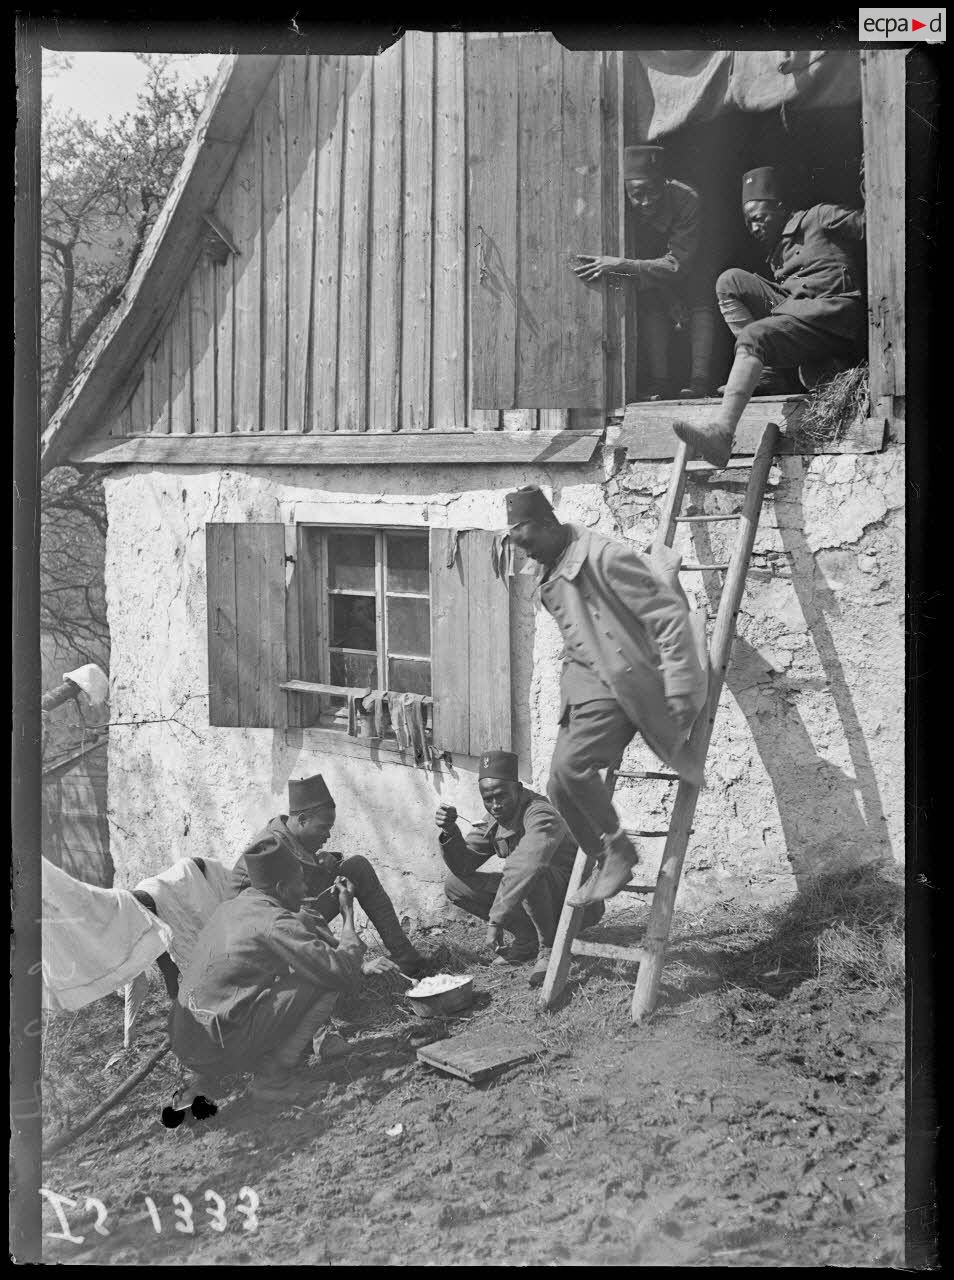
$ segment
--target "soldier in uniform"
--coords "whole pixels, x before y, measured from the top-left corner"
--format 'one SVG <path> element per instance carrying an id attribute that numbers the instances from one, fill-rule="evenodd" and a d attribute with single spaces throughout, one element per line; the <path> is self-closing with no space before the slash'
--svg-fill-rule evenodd
<path id="1" fill-rule="evenodd" d="M 274 835 L 302 864 L 306 886 L 306 909 L 313 910 L 324 922 L 330 922 L 339 912 L 338 896 L 330 890 L 338 876 L 344 876 L 354 885 L 356 899 L 378 933 L 394 963 L 408 976 L 417 977 L 426 971 L 427 963 L 405 934 L 392 903 L 369 860 L 359 855 L 345 858 L 339 853 L 324 849 L 335 823 L 336 805 L 321 774 L 308 778 L 288 781 L 289 814 L 273 818 L 251 843 L 250 848 L 256 848 L 266 834 Z M 236 894 L 247 888 L 250 882 L 246 861 L 247 849 L 233 866 L 233 882 Z"/>
<path id="2" fill-rule="evenodd" d="M 712 422 L 698 425 L 675 420 L 675 434 L 714 466 L 724 466 L 729 459 L 738 422 L 752 395 L 770 390 L 763 383 L 768 371 L 797 369 L 803 385 L 808 388 L 863 359 L 866 339 L 866 310 L 858 251 L 865 229 L 865 212 L 824 203 L 793 212 L 783 194 L 782 180 L 776 168 L 762 167 L 747 172 L 743 179 L 743 212 L 748 229 L 764 251 L 774 282 L 735 267 L 720 274 L 716 287 L 720 310 L 730 330 L 736 335 L 735 356 L 725 389 L 721 411 Z"/>
<path id="3" fill-rule="evenodd" d="M 444 885 L 448 901 L 487 922 L 486 944 L 498 952 L 493 964 L 520 965 L 537 961 L 528 978 L 532 987 L 543 983 L 576 852 L 576 841 L 558 812 L 547 799 L 523 786 L 519 780 L 517 755 L 497 749 L 481 755 L 477 784 L 489 819 L 463 835 L 457 824 L 457 811 L 452 805 L 441 805 L 436 813 L 441 853 L 448 870 Z M 495 855 L 506 863 L 503 872 L 482 872 L 480 866 Z M 601 905 L 584 916 L 584 928 L 594 925 L 603 914 Z M 504 930 L 513 935 L 510 945 L 504 946 Z"/>
<path id="4" fill-rule="evenodd" d="M 340 876 L 334 883 L 344 927 L 338 940 L 310 915 L 300 911 L 306 888 L 301 861 L 275 836 L 267 832 L 244 854 L 249 884 L 244 892 L 220 905 L 202 930 L 181 981 L 169 1024 L 171 1047 L 192 1074 L 172 1103 L 175 1110 L 184 1110 L 198 1097 L 215 1098 L 223 1076 L 253 1072 L 253 1094 L 265 1101 L 283 1100 L 292 1089 L 292 1074 L 312 1047 L 321 1061 L 348 1051 L 341 1039 L 327 1034 L 328 1021 L 339 995 L 353 993 L 360 985 L 362 973 L 389 973 L 396 967 L 382 956 L 364 960 L 364 947 L 353 928 L 353 886 Z"/>
<path id="5" fill-rule="evenodd" d="M 627 228 L 631 257 L 580 255 L 572 269 L 583 281 L 595 281 L 606 275 L 625 278 L 637 290 L 638 329 L 643 341 L 649 369 L 648 399 L 657 400 L 672 398 L 669 357 L 673 328 L 689 327 L 691 368 L 689 384 L 679 392 L 680 398 L 700 398 L 711 394 L 711 365 L 715 326 L 714 270 L 709 269 L 707 247 L 702 241 L 701 197 L 691 186 L 664 176 L 665 149 L 657 146 L 630 146 L 624 152 L 624 185 L 630 212 Z"/>
<path id="6" fill-rule="evenodd" d="M 702 783 L 702 768 L 686 741 L 706 697 L 709 672 L 689 622 L 688 603 L 676 580 L 667 581 L 662 565 L 625 544 L 559 520 L 539 487 L 528 486 L 506 495 L 509 539 L 540 565 L 538 584 L 541 601 L 560 627 L 564 642 L 559 731 L 551 763 L 548 795 L 585 853 L 601 862 L 600 868 L 569 901 L 579 907 L 613 896 L 627 883 L 640 855 L 623 829 L 599 771 L 617 763 L 637 730 L 655 753 L 690 782 Z"/>

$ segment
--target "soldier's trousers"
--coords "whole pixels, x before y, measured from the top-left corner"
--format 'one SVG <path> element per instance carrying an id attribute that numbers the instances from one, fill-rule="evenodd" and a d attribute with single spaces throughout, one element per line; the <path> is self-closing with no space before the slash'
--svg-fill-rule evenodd
<path id="1" fill-rule="evenodd" d="M 511 910 L 504 922 L 504 927 L 517 938 L 526 939 L 536 937 L 539 946 L 551 948 L 569 882 L 569 871 L 545 865 L 533 882 L 521 904 Z M 463 877 L 449 872 L 444 881 L 445 894 L 450 902 L 480 919 L 487 920 L 502 879 L 502 873 L 477 871 Z"/>
<path id="2" fill-rule="evenodd" d="M 343 859 L 337 874 L 346 878 L 354 884 L 356 901 L 365 913 L 389 952 L 400 952 L 409 945 L 409 940 L 403 930 L 393 905 L 370 861 L 365 857 L 358 855 Z M 333 884 L 335 876 L 330 873 L 309 869 L 308 893 L 316 895 Z M 336 893 L 325 893 L 320 902 L 315 905 L 316 909 L 328 923 L 340 913 Z"/>
<path id="3" fill-rule="evenodd" d="M 600 699 L 567 707 L 561 722 L 552 758 L 547 793 L 582 849 L 588 856 L 597 856 L 602 850 L 602 836 L 617 832 L 621 824 L 599 770 L 616 765 L 637 730 L 614 699 Z"/>

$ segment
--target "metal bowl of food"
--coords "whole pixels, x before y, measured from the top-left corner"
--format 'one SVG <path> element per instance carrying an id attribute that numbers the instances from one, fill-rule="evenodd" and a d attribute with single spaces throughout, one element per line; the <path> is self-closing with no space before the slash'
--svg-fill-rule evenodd
<path id="1" fill-rule="evenodd" d="M 417 1016 L 425 1019 L 445 1016 L 459 1012 L 471 1005 L 474 993 L 473 978 L 468 975 L 437 974 L 423 979 L 406 993 L 408 1004 Z"/>

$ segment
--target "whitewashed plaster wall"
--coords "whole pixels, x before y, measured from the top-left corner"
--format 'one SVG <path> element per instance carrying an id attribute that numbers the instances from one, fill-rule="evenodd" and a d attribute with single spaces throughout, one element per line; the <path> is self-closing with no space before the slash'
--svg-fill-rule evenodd
<path id="1" fill-rule="evenodd" d="M 586 467 L 451 467 L 206 469 L 126 467 L 106 478 L 109 532 L 105 578 L 112 640 L 109 817 L 116 884 L 132 884 L 178 857 L 209 855 L 232 863 L 247 839 L 271 816 L 284 811 L 288 778 L 323 772 L 339 804 L 334 847 L 371 856 L 402 914 L 431 922 L 444 908 L 432 811 L 445 799 L 474 819 L 482 815 L 471 761 L 456 759 L 454 770 L 431 773 L 349 740 L 338 753 L 307 731 L 208 727 L 204 525 L 211 521 L 281 521 L 359 504 L 372 525 L 397 514 L 437 526 L 501 528 L 504 492 L 518 484 L 536 482 L 550 489 L 560 517 L 647 545 L 669 471 L 666 464 L 622 464 L 611 455 Z M 818 873 L 903 858 L 903 458 L 897 448 L 884 454 L 782 459 L 774 466 L 739 628 L 688 854 L 682 900 L 688 904 L 722 894 L 778 900 Z M 543 791 L 557 726 L 559 637 L 551 618 L 532 607 L 529 578 L 514 578 L 511 636 L 515 743 L 526 782 Z M 655 828 L 665 826 L 665 788 L 623 783 L 618 796 L 626 825 Z M 702 510 L 735 509 L 748 472 L 722 482 L 693 481 L 690 494 Z M 709 525 L 715 543 L 690 549 L 687 560 L 713 560 L 732 525 Z M 647 842 L 648 874 L 661 851 L 661 841 Z M 652 762 L 644 747 L 632 759 Z"/>

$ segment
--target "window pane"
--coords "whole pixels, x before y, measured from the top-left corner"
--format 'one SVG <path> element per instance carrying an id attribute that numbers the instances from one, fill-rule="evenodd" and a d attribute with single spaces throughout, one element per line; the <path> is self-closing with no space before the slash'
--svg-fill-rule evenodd
<path id="1" fill-rule="evenodd" d="M 430 656 L 429 616 L 429 601 L 424 599 L 387 597 L 388 621 L 388 652 L 400 654 Z"/>
<path id="2" fill-rule="evenodd" d="M 376 657 L 357 654 L 344 654 L 331 651 L 330 656 L 330 666 L 331 678 L 330 683 L 350 687 L 377 688 L 377 664 Z"/>
<path id="3" fill-rule="evenodd" d="M 431 671 L 429 662 L 400 659 L 390 659 L 389 664 L 389 674 L 388 687 L 390 691 L 399 692 L 418 693 L 427 695 L 431 694 Z"/>
<path id="4" fill-rule="evenodd" d="M 376 630 L 375 601 L 374 596 L 330 596 L 330 615 L 331 645 L 335 647 L 368 650 L 376 654 L 377 647 Z"/>
<path id="5" fill-rule="evenodd" d="M 331 533 L 328 537 L 328 575 L 329 587 L 374 592 L 376 588 L 374 563 L 375 549 L 374 536 L 369 534 Z"/>
<path id="6" fill-rule="evenodd" d="M 409 591 L 427 594 L 429 590 L 428 555 L 428 537 L 387 534 L 387 591 Z"/>

